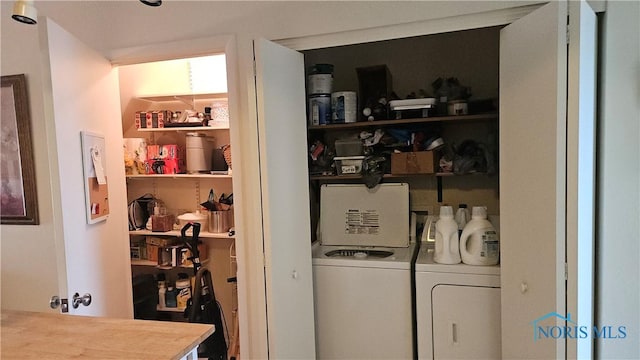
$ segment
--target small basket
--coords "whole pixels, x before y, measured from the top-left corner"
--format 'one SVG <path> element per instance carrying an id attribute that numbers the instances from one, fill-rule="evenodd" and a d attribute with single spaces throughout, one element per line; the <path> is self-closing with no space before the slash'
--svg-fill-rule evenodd
<path id="1" fill-rule="evenodd" d="M 224 145 L 222 148 L 225 161 L 229 167 L 230 168 L 232 168 L 231 149 L 231 145 L 229 143 L 228 145 Z"/>

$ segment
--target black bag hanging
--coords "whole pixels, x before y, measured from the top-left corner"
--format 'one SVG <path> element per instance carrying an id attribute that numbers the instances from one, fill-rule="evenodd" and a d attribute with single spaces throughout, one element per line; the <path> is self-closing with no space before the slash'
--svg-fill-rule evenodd
<path id="1" fill-rule="evenodd" d="M 206 357 L 211 360 L 223 360 L 227 359 L 227 346 L 224 334 L 224 330 L 220 308 L 216 299 L 209 269 L 203 267 L 198 270 L 195 280 L 195 288 L 192 297 L 192 304 L 191 311 L 189 315 L 189 322 L 194 323 L 199 323 L 214 324 L 215 328 L 215 332 L 202 342 L 198 349 L 198 357 Z"/>
<path id="2" fill-rule="evenodd" d="M 227 360 L 227 346 L 222 318 L 222 310 L 216 299 L 211 274 L 208 268 L 201 267 L 198 248 L 198 236 L 200 231 L 201 223 L 195 223 L 187 223 L 181 230 L 182 239 L 190 250 L 192 255 L 190 259 L 193 264 L 195 279 L 194 291 L 185 312 L 188 316 L 189 323 L 198 323 L 213 324 L 215 327 L 215 332 L 202 342 L 198 348 L 198 357 L 205 357 L 210 360 Z M 191 240 L 186 239 L 186 231 L 193 226 L 193 234 Z"/>

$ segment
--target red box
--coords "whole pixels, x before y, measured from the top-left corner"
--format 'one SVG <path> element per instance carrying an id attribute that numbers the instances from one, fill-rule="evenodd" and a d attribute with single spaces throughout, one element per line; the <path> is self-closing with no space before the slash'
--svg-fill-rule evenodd
<path id="1" fill-rule="evenodd" d="M 139 111 L 135 113 L 135 122 L 136 128 L 164 128 L 165 123 L 170 122 L 172 115 L 172 111 L 166 110 L 157 110 L 155 111 Z"/>
<path id="2" fill-rule="evenodd" d="M 172 144 L 170 145 L 161 145 L 160 148 L 159 154 L 160 158 L 167 159 L 181 159 L 183 158 L 182 153 L 182 149 L 177 145 Z"/>
<path id="3" fill-rule="evenodd" d="M 175 144 L 169 144 L 167 145 L 147 145 L 147 159 L 145 162 L 145 169 L 147 174 L 176 174 L 185 172 L 185 165 L 182 147 Z"/>
<path id="4" fill-rule="evenodd" d="M 153 159 L 160 158 L 160 145 L 147 145 L 147 159 Z"/>
<path id="5" fill-rule="evenodd" d="M 158 159 L 150 159 L 145 162 L 145 170 L 147 174 L 177 174 L 185 172 L 184 160 L 180 159 L 156 158 Z"/>

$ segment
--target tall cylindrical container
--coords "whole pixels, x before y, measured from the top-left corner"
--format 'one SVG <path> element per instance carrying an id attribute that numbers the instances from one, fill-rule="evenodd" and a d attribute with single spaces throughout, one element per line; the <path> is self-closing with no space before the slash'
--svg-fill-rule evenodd
<path id="1" fill-rule="evenodd" d="M 308 68 L 307 87 L 308 91 L 308 95 L 327 94 L 331 94 L 332 90 L 333 82 L 333 68 L 334 68 L 332 64 L 316 64 Z"/>
<path id="2" fill-rule="evenodd" d="M 326 94 L 321 94 L 317 95 L 313 95 L 309 96 L 309 101 L 308 108 L 309 112 L 308 116 L 310 125 L 323 125 L 327 124 L 331 122 L 331 99 L 330 95 Z"/>
<path id="3" fill-rule="evenodd" d="M 461 262 L 459 247 L 458 226 L 454 218 L 452 206 L 441 206 L 440 211 L 439 218 L 435 225 L 436 229 L 435 243 L 434 262 L 442 264 L 456 264 Z"/>
<path id="4" fill-rule="evenodd" d="M 181 309 L 186 309 L 188 301 L 191 297 L 191 283 L 189 277 L 186 273 L 179 273 L 177 282 L 176 280 L 177 300 L 177 307 Z"/>
<path id="5" fill-rule="evenodd" d="M 331 94 L 332 123 L 351 123 L 356 122 L 357 116 L 357 94 L 353 91 L 341 91 L 339 92 L 335 92 Z"/>
<path id="6" fill-rule="evenodd" d="M 188 173 L 209 173 L 211 170 L 212 157 L 214 146 L 213 138 L 209 137 L 201 133 L 194 132 L 186 134 L 186 167 Z"/>
<path id="7" fill-rule="evenodd" d="M 331 94 L 333 86 L 333 65 L 329 64 L 316 64 L 309 67 L 307 71 L 307 86 L 308 104 L 307 108 L 308 112 L 308 125 L 323 125 L 331 123 Z"/>
<path id="8" fill-rule="evenodd" d="M 496 265 L 499 261 L 499 239 L 496 231 L 492 224 L 487 219 L 486 208 L 482 207 L 472 207 L 472 217 L 463 230 L 460 240 L 460 252 L 462 261 L 466 264 L 473 265 Z"/>
<path id="9" fill-rule="evenodd" d="M 165 308 L 166 306 L 165 296 L 166 292 L 166 287 L 164 281 L 158 283 L 158 306 L 161 308 Z"/>

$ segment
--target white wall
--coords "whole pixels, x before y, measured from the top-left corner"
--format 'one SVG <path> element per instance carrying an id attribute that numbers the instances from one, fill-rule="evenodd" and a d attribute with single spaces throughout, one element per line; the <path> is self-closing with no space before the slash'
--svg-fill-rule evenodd
<path id="1" fill-rule="evenodd" d="M 41 72 L 39 52 L 38 28 L 34 26 L 26 26 L 10 20 L 9 15 L 6 11 L 8 2 L 2 1 L 1 22 L 0 20 L 2 39 L 0 71 L 3 76 L 22 73 L 26 74 L 31 120 L 31 129 L 34 153 L 37 194 L 40 225 L 35 226 L 15 225 L 0 225 L 1 247 L 1 278 L 2 288 L 1 305 L 3 309 L 18 309 L 40 311 L 48 309 L 48 299 L 59 291 L 57 281 L 42 281 L 45 275 L 56 271 L 56 250 L 52 234 L 54 230 L 50 178 L 51 174 L 47 157 L 47 148 L 45 130 Z"/>
<path id="2" fill-rule="evenodd" d="M 602 66 L 601 105 L 599 127 L 600 151 L 598 155 L 599 207 L 597 217 L 597 300 L 597 325 L 602 326 L 627 326 L 627 339 L 604 339 L 597 341 L 597 356 L 603 359 L 640 359 L 640 281 L 640 192 L 640 8 L 640 3 L 635 1 L 609 1 L 604 18 L 604 29 Z"/>

